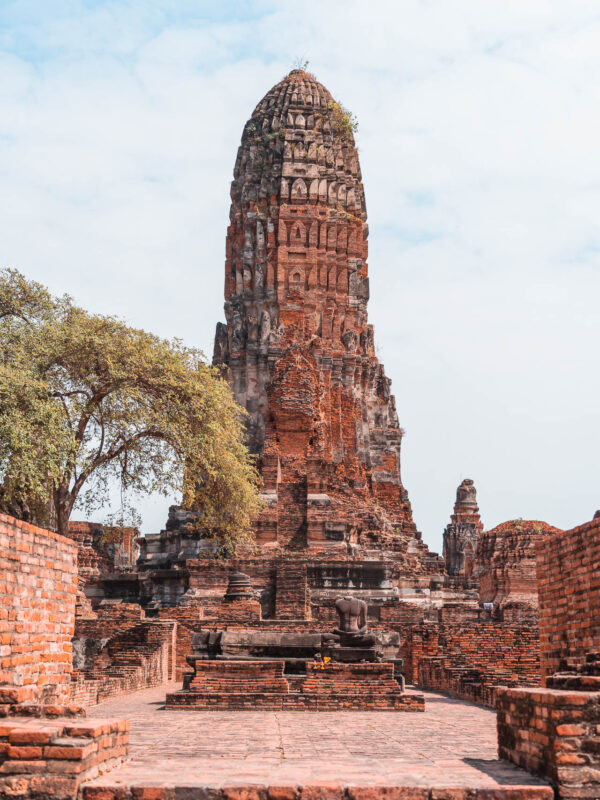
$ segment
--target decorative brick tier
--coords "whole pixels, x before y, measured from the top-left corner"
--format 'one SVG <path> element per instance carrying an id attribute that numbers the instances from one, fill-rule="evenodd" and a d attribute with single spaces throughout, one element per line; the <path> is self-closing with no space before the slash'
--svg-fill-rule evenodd
<path id="1" fill-rule="evenodd" d="M 197 661 L 195 667 L 195 676 L 186 676 L 183 691 L 166 695 L 166 708 L 217 709 L 283 709 L 283 700 L 289 691 L 289 685 L 283 674 L 285 661 Z"/>
<path id="2" fill-rule="evenodd" d="M 324 669 L 308 667 L 306 678 L 298 695 L 290 699 L 291 707 L 318 711 L 371 710 L 425 711 L 424 695 L 403 693 L 399 684 L 394 677 L 394 666 L 390 663 L 359 663 L 357 664 L 327 664 Z"/>
<path id="3" fill-rule="evenodd" d="M 184 691 L 167 694 L 166 708 L 213 709 L 266 709 L 328 711 L 354 711 L 379 710 L 424 711 L 424 697 L 417 694 L 404 694 L 394 676 L 394 664 L 330 664 L 314 669 L 309 663 L 306 677 L 295 677 L 291 684 L 284 675 L 284 661 L 196 661 L 196 674 L 184 682 Z"/>
<path id="4" fill-rule="evenodd" d="M 580 800 L 600 797 L 600 692 L 569 691 L 549 689 L 497 689 L 497 714 L 499 756 L 535 774 L 549 779 L 557 786 L 559 800 Z"/>
<path id="5" fill-rule="evenodd" d="M 63 800 L 76 800 L 80 783 L 118 765 L 127 754 L 129 741 L 129 721 L 111 719 L 42 721 L 25 717 L 0 721 L 0 797 L 37 798 L 59 798 Z"/>

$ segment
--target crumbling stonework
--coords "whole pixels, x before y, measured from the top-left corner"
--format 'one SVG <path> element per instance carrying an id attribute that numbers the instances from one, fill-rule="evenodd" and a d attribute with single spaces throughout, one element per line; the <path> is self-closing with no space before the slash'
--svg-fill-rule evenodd
<path id="1" fill-rule="evenodd" d="M 514 520 L 503 523 L 491 530 L 483 533 L 479 538 L 475 557 L 476 567 L 476 576 L 479 581 L 480 602 L 494 604 L 494 614 L 508 621 L 522 618 L 537 619 L 538 598 L 536 572 L 536 544 L 549 534 L 558 534 L 563 533 L 545 522 Z"/>
<path id="2" fill-rule="evenodd" d="M 539 686 L 539 641 L 537 625 L 490 620 L 483 615 L 479 619 L 474 617 L 468 620 L 427 623 L 410 630 L 413 664 L 417 671 L 412 676 L 421 688 L 440 691 L 494 707 L 497 686 Z"/>
<path id="3" fill-rule="evenodd" d="M 483 528 L 479 514 L 474 483 L 472 479 L 464 479 L 458 488 L 451 521 L 444 531 L 443 540 L 443 552 L 446 569 L 449 575 L 464 575 L 469 578 L 472 574 L 475 562 L 475 552 L 479 536 Z"/>
<path id="4" fill-rule="evenodd" d="M 400 476 L 401 434 L 389 380 L 374 353 L 373 329 L 366 316 L 369 293 L 366 209 L 358 156 L 348 119 L 327 90 L 308 73 L 295 69 L 261 99 L 245 127 L 235 165 L 225 267 L 225 325 L 217 325 L 213 363 L 226 365 L 236 399 L 249 411 L 249 444 L 259 456 L 267 505 L 256 531 L 259 544 L 290 550 L 333 548 L 346 552 L 379 546 L 397 552 L 409 573 L 426 570 L 430 557 L 413 522 L 410 504 Z"/>
<path id="5" fill-rule="evenodd" d="M 0 797 L 27 800 L 76 800 L 82 784 L 120 764 L 127 755 L 129 740 L 129 721 L 112 719 L 98 720 L 73 720 L 61 719 L 41 721 L 27 717 L 4 720 L 0 728 Z"/>
<path id="6" fill-rule="evenodd" d="M 103 578 L 114 573 L 123 572 L 133 569 L 136 563 L 138 550 L 137 541 L 139 534 L 138 528 L 128 527 L 111 530 L 99 523 L 84 521 L 70 521 L 68 525 L 68 537 L 77 542 L 78 548 L 77 558 L 79 586 L 77 616 L 94 617 L 93 608 L 97 606 L 104 597 Z"/>

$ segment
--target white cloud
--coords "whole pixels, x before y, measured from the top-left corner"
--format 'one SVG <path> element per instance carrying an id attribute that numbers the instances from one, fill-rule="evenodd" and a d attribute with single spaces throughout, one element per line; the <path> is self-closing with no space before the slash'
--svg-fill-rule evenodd
<path id="1" fill-rule="evenodd" d="M 475 478 L 486 525 L 522 515 L 569 527 L 588 518 L 600 504 L 596 459 L 600 438 L 597 410 L 600 266 L 599 62 L 600 15 L 594 2 L 535 1 L 476 3 L 465 0 L 342 2 L 187 3 L 97 2 L 66 2 L 49 4 L 19 2 L 0 11 L 0 263 L 12 265 L 94 310 L 120 314 L 137 325 L 202 346 L 210 355 L 215 321 L 222 319 L 224 246 L 232 169 L 243 125 L 259 98 L 289 69 L 294 56 L 307 56 L 319 78 L 358 116 L 360 149 L 370 222 L 371 319 L 406 431 L 403 472 L 417 521 L 429 543 L 438 549 L 457 485 L 464 476 Z M 145 530 L 157 530 L 166 518 L 166 501 L 148 502 Z"/>

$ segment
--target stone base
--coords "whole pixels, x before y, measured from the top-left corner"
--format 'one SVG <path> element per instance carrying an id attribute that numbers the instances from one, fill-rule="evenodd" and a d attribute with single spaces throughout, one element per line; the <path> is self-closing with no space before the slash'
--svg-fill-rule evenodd
<path id="1" fill-rule="evenodd" d="M 334 662 L 345 663 L 376 662 L 379 657 L 375 648 L 341 647 L 333 647 L 328 649 L 324 650 L 325 654 L 330 656 Z"/>
<path id="2" fill-rule="evenodd" d="M 189 682 L 189 690 L 167 694 L 165 706 L 169 709 L 243 710 L 261 709 L 282 710 L 339 711 L 393 710 L 402 711 L 425 711 L 424 695 L 404 693 L 394 675 L 394 665 L 390 663 L 330 664 L 308 664 L 306 677 L 294 680 L 294 691 L 290 691 L 290 686 L 284 675 L 284 660 L 276 661 L 195 661 L 196 673 Z"/>

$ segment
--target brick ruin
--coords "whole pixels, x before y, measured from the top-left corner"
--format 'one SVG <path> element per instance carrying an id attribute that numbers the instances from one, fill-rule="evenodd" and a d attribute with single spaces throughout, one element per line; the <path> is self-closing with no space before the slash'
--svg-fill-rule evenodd
<path id="1" fill-rule="evenodd" d="M 478 541 L 476 557 L 480 600 L 483 604 L 491 604 L 495 615 L 507 621 L 523 619 L 537 620 L 538 610 L 538 595 L 536 575 L 536 545 L 546 535 L 563 533 L 558 529 L 540 521 L 513 520 L 502 524 L 482 534 Z"/>
<path id="2" fill-rule="evenodd" d="M 70 539 L 0 513 L 0 797 L 40 798 L 75 798 L 82 782 L 120 763 L 127 752 L 129 723 L 125 720 L 107 720 L 89 723 L 83 718 L 86 709 L 76 702 L 73 691 L 72 641 L 74 636 L 76 599 L 78 587 L 77 545 Z"/>
<path id="3" fill-rule="evenodd" d="M 294 70 L 259 102 L 244 129 L 235 164 L 225 266 L 225 324 L 217 324 L 213 362 L 226 366 L 235 397 L 249 412 L 248 434 L 251 450 L 259 455 L 267 507 L 257 526 L 257 541 L 263 546 L 289 551 L 307 549 L 361 553 L 374 548 L 392 550 L 408 572 L 426 572 L 437 565 L 420 539 L 400 473 L 401 430 L 389 381 L 375 354 L 373 328 L 368 322 L 367 214 L 357 150 L 344 113 L 327 90 L 305 71 Z"/>
<path id="4" fill-rule="evenodd" d="M 479 537 L 483 529 L 476 497 L 476 491 L 473 479 L 464 479 L 458 487 L 454 509 L 450 522 L 443 533 L 443 554 L 446 569 L 449 575 L 463 575 L 467 577 L 472 576 L 475 560 L 475 552 Z"/>
<path id="5" fill-rule="evenodd" d="M 39 774 L 64 747 L 73 766 L 62 789 L 74 797 L 80 781 L 123 757 L 127 747 L 127 725 L 112 719 L 103 726 L 65 723 L 99 701 L 175 680 L 185 682 L 192 694 L 170 693 L 170 707 L 332 710 L 423 710 L 422 695 L 404 693 L 404 682 L 499 708 L 500 755 L 555 782 L 562 798 L 598 796 L 600 643 L 598 636 L 600 518 L 566 533 L 543 522 L 514 520 L 484 531 L 472 479 L 462 480 L 444 537 L 444 558 L 429 551 L 416 527 L 400 468 L 401 433 L 389 380 L 375 355 L 373 329 L 367 319 L 368 286 L 366 209 L 358 156 L 347 117 L 326 89 L 305 71 L 295 70 L 263 97 L 244 128 L 235 166 L 225 268 L 225 324 L 217 324 L 214 356 L 249 415 L 248 437 L 263 477 L 265 508 L 256 526 L 256 552 L 217 560 L 211 546 L 191 530 L 189 509 L 172 506 L 165 530 L 139 538 L 136 529 L 125 529 L 114 543 L 100 524 L 72 522 L 67 538 L 0 516 L 2 587 L 10 602 L 0 605 L 0 716 L 14 720 L 0 730 L 0 791 L 21 781 L 7 775 Z M 369 633 L 376 638 L 382 661 L 318 666 L 324 638 L 336 625 L 336 600 L 342 595 L 364 600 Z"/>
<path id="6" fill-rule="evenodd" d="M 215 560 L 209 545 L 189 526 L 191 511 L 172 506 L 165 530 L 139 539 L 140 553 L 136 568 L 106 570 L 101 581 L 87 581 L 86 597 L 105 617 L 118 602 L 142 607 L 147 617 L 177 620 L 175 667 L 178 680 L 185 676 L 193 636 L 207 630 L 247 629 L 253 636 L 290 634 L 323 635 L 335 622 L 334 599 L 348 593 L 367 602 L 369 626 L 379 637 L 387 658 L 403 659 L 407 678 L 491 704 L 497 684 L 532 685 L 538 680 L 536 601 L 534 595 L 514 597 L 517 585 L 536 584 L 527 527 L 513 531 L 512 539 L 497 531 L 484 535 L 473 480 L 465 478 L 458 488 L 451 521 L 444 533 L 444 559 L 429 551 L 415 525 L 400 468 L 401 432 L 389 380 L 375 354 L 373 328 L 368 321 L 367 216 L 358 155 L 346 114 L 311 74 L 295 69 L 260 100 L 244 128 L 234 168 L 225 265 L 225 324 L 217 324 L 213 362 L 222 366 L 237 399 L 249 411 L 248 438 L 263 477 L 265 508 L 256 526 L 256 554 Z M 232 572 L 249 576 L 252 605 L 223 603 Z"/>
<path id="7" fill-rule="evenodd" d="M 598 570 L 600 563 L 600 519 L 596 517 L 591 522 L 566 532 L 555 533 L 537 540 L 537 578 L 539 597 L 541 671 L 546 688 L 528 689 L 520 688 L 498 690 L 498 729 L 499 753 L 501 757 L 552 781 L 561 800 L 600 797 L 600 582 Z"/>

